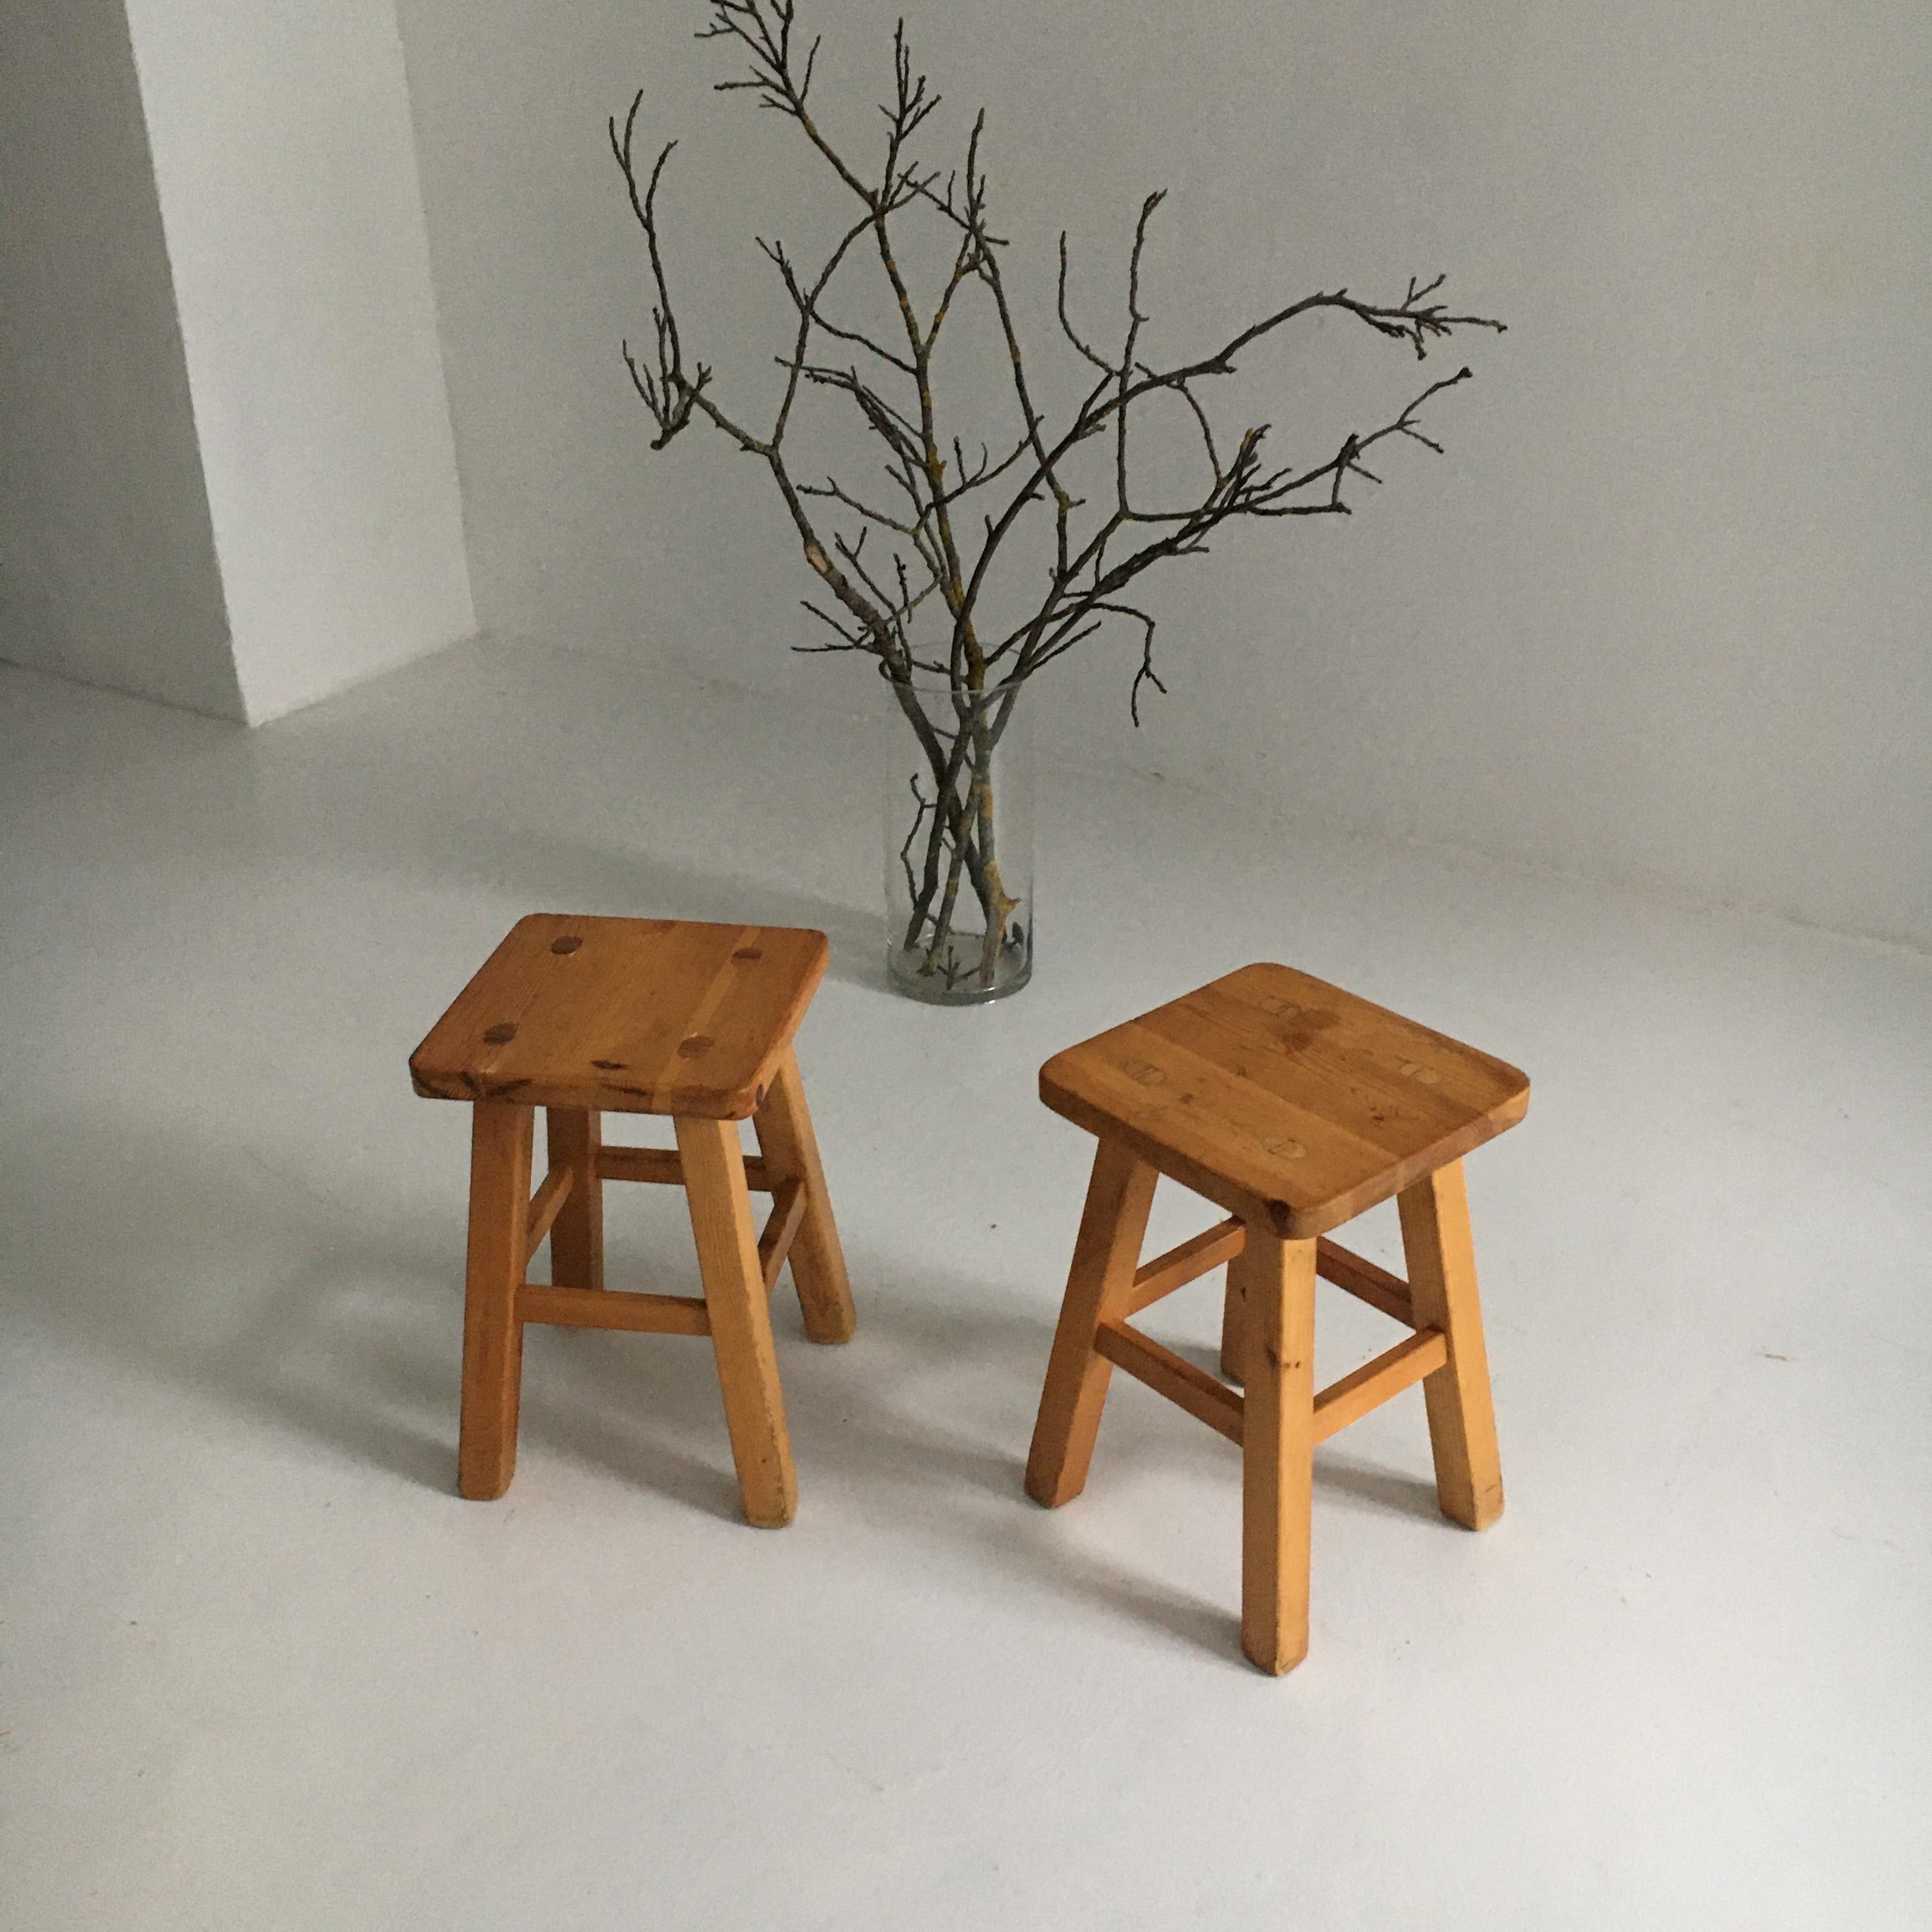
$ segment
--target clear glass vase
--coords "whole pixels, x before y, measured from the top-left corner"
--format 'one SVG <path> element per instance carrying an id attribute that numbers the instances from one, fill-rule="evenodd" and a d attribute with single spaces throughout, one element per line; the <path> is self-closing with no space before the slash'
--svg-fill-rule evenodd
<path id="1" fill-rule="evenodd" d="M 1031 708 L 1017 683 L 977 692 L 939 680 L 885 680 L 883 762 L 886 957 L 892 982 L 913 998 L 940 1004 L 976 1004 L 1017 992 L 1030 978 L 1034 944 Z"/>

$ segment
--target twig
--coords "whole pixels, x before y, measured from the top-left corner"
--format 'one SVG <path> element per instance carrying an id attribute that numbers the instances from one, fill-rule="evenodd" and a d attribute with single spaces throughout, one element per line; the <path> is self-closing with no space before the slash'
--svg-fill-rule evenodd
<path id="1" fill-rule="evenodd" d="M 1265 464 L 1270 425 L 1250 422 L 1224 443 L 1200 386 L 1234 372 L 1245 352 L 1304 316 L 1336 312 L 1425 357 L 1431 345 L 1465 328 L 1501 332 L 1502 322 L 1450 308 L 1443 276 L 1409 280 L 1400 302 L 1368 302 L 1339 286 L 1286 302 L 1203 355 L 1160 368 L 1140 354 L 1149 237 L 1165 191 L 1145 196 L 1134 228 L 1118 355 L 1105 353 L 1071 316 L 1068 235 L 1059 235 L 1055 306 L 1060 332 L 1088 372 L 1086 393 L 1052 426 L 1038 403 L 1000 259 L 1008 240 L 991 226 L 983 109 L 974 118 L 960 169 L 927 168 L 913 150 L 941 100 L 914 64 L 903 22 L 895 28 L 883 153 L 871 168 L 850 159 L 810 107 L 820 41 L 800 50 L 795 0 L 712 0 L 700 38 L 736 46 L 748 66 L 715 85 L 790 119 L 858 206 L 816 272 L 807 274 L 780 241 L 759 242 L 778 272 L 796 317 L 772 430 L 760 436 L 717 401 L 710 364 L 687 362 L 665 268 L 657 202 L 674 141 L 643 171 L 634 146 L 643 92 L 608 132 L 646 248 L 652 296 L 650 349 L 622 357 L 662 449 L 698 417 L 770 470 L 811 568 L 830 597 L 803 607 L 831 635 L 795 650 L 874 656 L 914 730 L 938 789 L 919 806 L 900 856 L 914 907 L 906 945 L 922 943 L 931 970 L 955 970 L 951 928 L 960 880 L 968 880 L 988 918 L 982 974 L 1018 933 L 1000 872 L 992 808 L 992 757 L 1019 687 L 1036 672 L 1114 623 L 1141 627 L 1129 713 L 1138 728 L 1143 689 L 1166 692 L 1154 662 L 1155 620 L 1123 594 L 1149 570 L 1205 553 L 1222 526 L 1237 519 L 1350 514 L 1348 484 L 1382 481 L 1364 455 L 1394 436 L 1442 452 L 1418 413 L 1443 392 L 1472 379 L 1468 368 L 1425 387 L 1394 418 L 1347 435 L 1325 459 Z M 976 286 L 989 301 L 1022 427 L 1002 455 L 947 424 L 934 377 L 937 349 Z M 796 482 L 784 447 L 798 399 L 808 390 L 846 397 L 884 451 L 895 508 L 884 509 L 836 478 Z M 1132 459 L 1141 406 L 1169 392 L 1180 398 L 1199 432 L 1209 474 L 1199 494 L 1172 506 L 1137 506 Z M 1037 506 L 1052 514 L 1054 537 L 1044 586 L 1022 592 L 1002 575 L 999 596 L 1016 614 L 993 641 L 981 636 L 982 616 L 1010 538 Z M 893 340 L 826 314 L 832 285 L 860 242 L 868 242 L 899 320 Z M 897 236 L 907 220 L 943 221 L 953 237 L 948 267 L 922 297 Z M 924 715 L 911 683 L 924 673 L 949 680 L 960 724 L 943 733 Z M 1074 478 L 1102 447 L 1111 473 L 1094 506 Z M 945 612 L 945 636 L 916 648 L 913 622 L 935 598 Z M 1005 494 L 975 501 L 977 530 L 969 542 L 955 511 L 998 482 Z M 922 832 L 928 849 L 922 878 L 910 858 Z M 996 682 L 1006 692 L 992 722 L 987 710 Z M 864 376 L 844 350 L 872 358 Z"/>

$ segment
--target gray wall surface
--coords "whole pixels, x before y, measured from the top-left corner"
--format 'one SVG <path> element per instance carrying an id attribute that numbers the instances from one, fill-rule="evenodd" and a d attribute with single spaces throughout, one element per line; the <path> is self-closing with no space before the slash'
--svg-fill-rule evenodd
<path id="1" fill-rule="evenodd" d="M 1398 448 L 1348 518 L 1238 531 L 1154 589 L 1170 696 L 1130 732 L 1130 631 L 1042 683 L 1044 742 L 1072 762 L 1116 762 L 1243 795 L 1281 817 L 1444 843 L 1932 945 L 1932 674 L 1924 576 L 1932 501 L 1932 406 L 1922 322 L 1932 292 L 1932 11 L 1915 0 L 1687 8 L 1655 0 L 1238 8 L 1219 0 L 1130 15 L 1111 0 L 913 7 L 915 50 L 947 97 L 926 146 L 950 164 L 974 106 L 988 103 L 993 189 L 1035 364 L 1059 400 L 1079 374 L 1052 320 L 1053 237 L 1072 230 L 1076 305 L 1096 332 L 1118 328 L 1126 238 L 1143 192 L 1171 189 L 1148 261 L 1151 347 L 1178 356 L 1318 286 L 1399 295 L 1409 274 L 1451 271 L 1450 292 L 1512 326 L 1423 364 L 1336 320 L 1252 353 L 1222 406 L 1271 422 L 1280 454 L 1320 456 L 1466 355 L 1479 375 L 1432 412 L 1448 456 Z M 646 281 L 601 123 L 643 85 L 646 140 L 682 136 L 665 194 L 666 232 L 688 340 L 748 414 L 769 410 L 788 310 L 755 233 L 812 248 L 841 212 L 790 123 L 708 89 L 737 64 L 725 47 L 694 44 L 700 0 L 572 0 L 538 14 L 508 0 L 403 0 L 401 8 L 481 620 L 488 625 L 766 687 L 843 676 L 860 696 L 861 668 L 788 657 L 814 633 L 796 602 L 814 586 L 756 466 L 700 433 L 656 457 L 616 352 L 619 334 L 649 332 Z M 806 4 L 827 122 L 875 152 L 892 5 Z M 976 434 L 998 367 L 966 357 L 945 368 L 943 395 Z"/>
<path id="2" fill-rule="evenodd" d="M 128 0 L 242 687 L 250 722 L 278 716 L 474 631 L 457 473 L 400 41 L 392 0 L 336 0 L 325 8 L 264 7 L 255 0 Z"/>
<path id="3" fill-rule="evenodd" d="M 0 658 L 229 718 L 243 716 L 197 442 L 176 307 L 125 18 L 119 0 L 10 0 L 0 12 Z"/>

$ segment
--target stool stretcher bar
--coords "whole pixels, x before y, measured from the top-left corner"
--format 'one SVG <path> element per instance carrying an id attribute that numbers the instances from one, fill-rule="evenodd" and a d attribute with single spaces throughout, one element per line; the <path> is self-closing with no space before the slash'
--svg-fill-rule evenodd
<path id="1" fill-rule="evenodd" d="M 1138 1268 L 1128 1312 L 1136 1312 L 1238 1256 L 1245 1244 L 1245 1232 L 1240 1218 L 1231 1216 Z"/>
<path id="2" fill-rule="evenodd" d="M 1245 1244 L 1245 1229 L 1239 1216 L 1231 1216 L 1138 1268 L 1127 1312 L 1135 1313 L 1239 1256 Z M 1406 1325 L 1414 1327 L 1409 1285 L 1399 1277 L 1323 1236 L 1317 1242 L 1317 1274 Z"/>
<path id="3" fill-rule="evenodd" d="M 704 1336 L 712 1332 L 709 1312 L 701 1298 L 576 1288 L 524 1282 L 516 1292 L 515 1315 L 520 1322 Z M 773 1290 L 802 1223 L 808 1204 L 804 1184 L 796 1178 L 772 1185 L 774 1208 L 757 1244 L 764 1286 L 768 1294 Z M 530 1202 L 526 1222 L 525 1267 L 546 1238 L 572 1186 L 572 1171 L 561 1167 L 552 1169 Z M 657 1166 L 667 1161 L 682 1179 L 677 1155 L 646 1149 L 606 1149 L 599 1156 L 599 1178 L 663 1179 Z M 641 1176 L 621 1172 L 614 1176 L 604 1171 L 611 1154 L 649 1156 L 652 1172 Z"/>
<path id="4" fill-rule="evenodd" d="M 1432 1328 L 1419 1331 L 1317 1394 L 1313 1406 L 1313 1438 L 1318 1443 L 1444 1366 L 1448 1362 L 1448 1342 L 1442 1330 Z"/>
<path id="5" fill-rule="evenodd" d="M 1124 1322 L 1102 1322 L 1097 1328 L 1094 1345 L 1096 1352 L 1238 1444 L 1242 1441 L 1244 1404 L 1241 1394 Z"/>
<path id="6" fill-rule="evenodd" d="M 1236 1444 L 1243 1442 L 1245 1402 L 1243 1395 L 1124 1322 L 1102 1321 L 1096 1331 L 1094 1351 Z M 1420 1330 L 1316 1395 L 1313 1405 L 1312 1439 L 1318 1443 L 1447 1364 L 1448 1344 L 1442 1330 L 1432 1328 Z"/>
<path id="7" fill-rule="evenodd" d="M 757 1244 L 765 1288 L 769 1294 L 772 1291 L 802 1222 L 807 1204 L 803 1184 L 799 1180 L 793 1180 L 778 1184 L 775 1191 L 773 1210 Z"/>
<path id="8" fill-rule="evenodd" d="M 1415 1327 L 1409 1283 L 1324 1237 L 1317 1240 L 1316 1274 L 1406 1326 Z"/>
<path id="9" fill-rule="evenodd" d="M 597 1165 L 598 1179 L 683 1186 L 686 1180 L 680 1157 L 675 1150 L 616 1146 L 604 1146 L 598 1150 Z M 766 1162 L 760 1156 L 747 1156 L 744 1161 L 746 1183 L 751 1192 L 772 1192 L 775 1189 Z"/>
<path id="10" fill-rule="evenodd" d="M 526 1216 L 524 1261 L 526 1268 L 547 1236 L 572 1188 L 574 1176 L 571 1168 L 557 1166 L 550 1171 L 530 1202 Z"/>
<path id="11" fill-rule="evenodd" d="M 548 1284 L 525 1283 L 517 1292 L 514 1314 L 520 1322 L 705 1336 L 712 1332 L 709 1312 L 702 1298 L 556 1287 Z"/>

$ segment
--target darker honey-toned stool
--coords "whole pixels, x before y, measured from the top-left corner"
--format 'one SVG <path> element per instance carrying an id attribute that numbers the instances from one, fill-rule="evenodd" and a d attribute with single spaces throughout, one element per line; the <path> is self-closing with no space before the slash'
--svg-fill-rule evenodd
<path id="1" fill-rule="evenodd" d="M 1476 1530 L 1501 1514 L 1502 1490 L 1461 1158 L 1523 1118 L 1529 1083 L 1516 1069 L 1322 981 L 1278 964 L 1254 964 L 1057 1055 L 1040 1070 L 1042 1101 L 1100 1140 L 1029 1456 L 1028 1492 L 1048 1508 L 1064 1504 L 1083 1489 L 1112 1366 L 1118 1366 L 1242 1447 L 1244 1474 L 1242 1642 L 1250 1660 L 1275 1674 L 1292 1668 L 1307 1649 L 1312 1453 L 1315 1444 L 1419 1380 L 1423 1383 L 1441 1508 L 1452 1521 Z M 1318 1394 L 1312 1384 L 1315 1286 L 1318 1274 L 1413 1330 L 1406 1340 Z M 1132 1327 L 1132 1314 L 1222 1264 L 1228 1264 L 1220 1381 Z M 1138 1258 L 1157 1175 L 1166 1174 L 1228 1210 L 1229 1219 L 1143 1266 Z M 1405 1282 L 1325 1238 L 1328 1232 L 1394 1195 L 1397 1199 L 1409 1279 Z"/>
<path id="2" fill-rule="evenodd" d="M 788 1258 L 809 1338 L 842 1342 L 854 1331 L 854 1306 L 791 1040 L 827 964 L 827 940 L 817 931 L 538 914 L 519 921 L 410 1058 L 417 1094 L 472 1103 L 473 1113 L 458 1484 L 467 1498 L 500 1497 L 514 1472 L 524 1324 L 531 1322 L 711 1337 L 746 1518 L 755 1526 L 779 1527 L 794 1516 L 797 1491 L 769 1316 L 768 1296 Z M 614 1292 L 604 1288 L 602 1183 L 611 1179 L 683 1185 L 695 1238 L 703 1298 Z M 603 1146 L 600 1116 L 605 1111 L 670 1115 L 676 1150 Z M 534 1109 L 545 1108 L 549 1172 L 530 1196 Z M 527 1282 L 529 1262 L 548 1236 L 553 1282 Z M 748 1199 L 753 1189 L 774 1197 L 762 1234 L 754 1232 Z M 762 1158 L 745 1160 L 736 1122 L 752 1119 Z"/>

